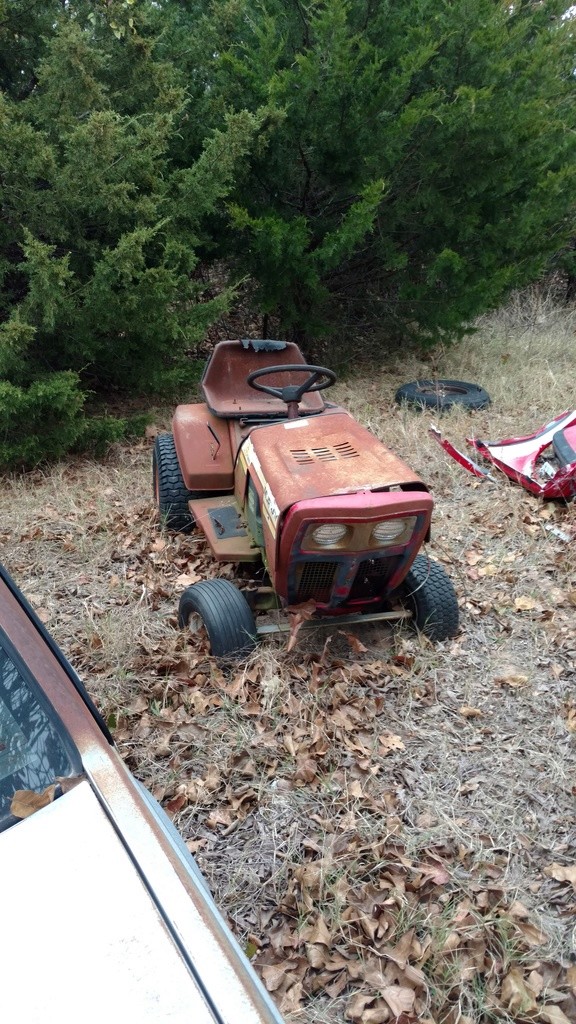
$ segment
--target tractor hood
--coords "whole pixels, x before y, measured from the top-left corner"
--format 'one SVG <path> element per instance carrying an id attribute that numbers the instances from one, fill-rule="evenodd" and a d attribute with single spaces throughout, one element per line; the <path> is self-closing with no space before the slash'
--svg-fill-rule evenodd
<path id="1" fill-rule="evenodd" d="M 381 490 L 397 486 L 427 491 L 425 484 L 408 466 L 346 412 L 338 410 L 312 417 L 295 419 L 253 429 L 241 450 L 247 463 L 256 464 L 263 483 L 272 495 L 280 514 L 297 501 L 367 491 Z"/>

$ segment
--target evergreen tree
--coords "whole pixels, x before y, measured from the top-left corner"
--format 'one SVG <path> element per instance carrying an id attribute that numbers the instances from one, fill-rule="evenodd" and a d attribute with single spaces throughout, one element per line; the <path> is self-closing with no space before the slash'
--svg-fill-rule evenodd
<path id="1" fill-rule="evenodd" d="M 195 161 L 176 167 L 169 151 L 190 114 L 190 101 L 182 75 L 172 62 L 157 55 L 157 34 L 150 23 L 148 2 L 52 3 L 4 0 L 0 13 L 0 67 L 4 85 L 0 100 L 0 149 L 3 165 L 0 186 L 0 370 L 6 386 L 0 393 L 0 417 L 9 423 L 0 452 L 0 463 L 29 462 L 60 453 L 81 439 L 86 426 L 81 409 L 86 391 L 149 389 L 181 377 L 186 365 L 185 351 L 201 340 L 226 298 L 198 303 L 199 285 L 193 278 L 205 219 L 228 191 L 237 159 L 247 150 L 257 126 L 257 115 L 230 112 L 213 130 L 206 129 Z"/>
<path id="2" fill-rule="evenodd" d="M 0 465 L 36 461 L 86 441 L 85 398 L 88 392 L 149 390 L 187 375 L 187 357 L 227 299 L 199 301 L 198 262 L 224 256 L 239 275 L 256 279 L 262 312 L 280 316 L 283 330 L 310 337 L 333 330 L 344 312 L 372 318 L 387 336 L 435 339 L 458 336 L 476 314 L 498 304 L 509 289 L 531 281 L 573 235 L 576 146 L 572 31 L 557 0 L 405 0 L 213 0 L 208 8 L 199 0 L 0 0 L 0 423 Z M 122 427 L 106 422 L 96 426 L 102 435 Z"/>
<path id="3" fill-rule="evenodd" d="M 224 110 L 269 108 L 268 145 L 256 147 L 234 190 L 227 220 L 216 226 L 223 252 L 234 259 L 240 272 L 256 277 L 263 311 L 279 313 L 285 326 L 312 334 L 320 328 L 330 329 L 346 307 L 377 317 L 388 336 L 436 339 L 458 336 L 475 315 L 500 303 L 507 291 L 534 279 L 561 245 L 573 222 L 575 163 L 574 47 L 570 27 L 561 17 L 564 5 L 553 0 L 512 4 L 496 0 L 346 0 L 213 0 L 209 13 L 193 31 L 197 78 L 204 81 L 203 122 L 217 124 Z M 180 26 L 187 13 L 178 5 Z"/>

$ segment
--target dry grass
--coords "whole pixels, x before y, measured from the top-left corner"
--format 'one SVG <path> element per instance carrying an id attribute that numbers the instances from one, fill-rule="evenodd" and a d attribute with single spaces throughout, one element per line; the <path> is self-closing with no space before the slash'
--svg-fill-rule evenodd
<path id="1" fill-rule="evenodd" d="M 303 635 L 296 650 L 287 656 L 282 641 L 269 641 L 248 664 L 230 670 L 216 664 L 175 630 L 180 575 L 215 571 L 197 539 L 162 535 L 151 503 L 150 442 L 115 450 L 101 463 L 77 458 L 23 477 L 4 477 L 0 509 L 3 561 L 47 623 L 115 729 L 117 741 L 134 770 L 173 813 L 242 941 L 267 964 L 291 961 L 291 975 L 274 989 L 287 1014 L 312 1023 L 351 1020 L 385 1020 L 384 1010 L 355 1008 L 349 996 L 376 984 L 366 973 L 342 988 L 310 984 L 310 943 L 289 940 L 323 917 L 334 950 L 367 964 L 369 955 L 349 914 L 380 891 L 389 894 L 386 942 L 391 947 L 414 929 L 425 967 L 427 994 L 418 993 L 419 1018 L 450 1024 L 525 1019 L 502 983 L 516 963 L 541 976 L 556 996 L 538 996 L 570 1015 L 565 968 L 574 956 L 570 887 L 542 873 L 550 863 L 574 864 L 576 843 L 574 807 L 574 737 L 568 717 L 574 703 L 576 568 L 575 546 L 558 540 L 546 527 L 576 528 L 576 506 L 543 505 L 514 485 L 479 483 L 448 459 L 428 436 L 429 417 L 393 405 L 394 391 L 403 381 L 435 375 L 479 382 L 492 394 L 493 408 L 472 416 L 458 411 L 442 417 L 442 430 L 460 448 L 467 434 L 496 438 L 532 430 L 574 403 L 576 316 L 558 312 L 552 303 L 525 298 L 500 316 L 482 321 L 475 337 L 452 350 L 434 353 L 432 361 L 407 355 L 337 387 L 337 398 L 412 465 L 432 487 L 437 504 L 431 553 L 448 566 L 462 603 L 462 629 L 456 640 L 434 646 L 404 630 L 365 627 L 354 636 L 315 630 Z M 547 953 L 531 948 L 512 927 L 508 907 L 520 899 L 550 937 Z M 413 871 L 431 858 L 446 868 L 451 880 L 418 887 Z M 457 929 L 464 954 L 447 953 L 442 940 Z M 472 937 L 490 968 L 470 970 Z M 468 899 L 470 913 L 459 933 L 453 911 Z M 387 874 L 402 855 L 392 889 Z M 305 872 L 320 867 L 313 883 Z M 406 873 L 400 897 L 398 871 Z"/>

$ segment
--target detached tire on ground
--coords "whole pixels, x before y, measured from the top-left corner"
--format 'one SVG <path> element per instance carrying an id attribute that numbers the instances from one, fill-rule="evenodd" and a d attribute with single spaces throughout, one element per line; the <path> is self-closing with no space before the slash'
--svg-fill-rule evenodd
<path id="1" fill-rule="evenodd" d="M 418 554 L 399 590 L 399 597 L 403 604 L 412 611 L 414 624 L 417 629 L 433 641 L 441 641 L 452 637 L 457 633 L 459 622 L 459 611 L 457 597 L 451 579 L 441 565 L 424 555 Z"/>
<path id="2" fill-rule="evenodd" d="M 491 404 L 490 396 L 483 388 L 476 384 L 456 380 L 439 379 L 435 380 L 419 380 L 402 385 L 396 392 L 395 399 L 398 404 L 405 403 L 420 409 L 432 409 L 438 411 L 446 410 L 456 406 L 472 410 L 477 410 L 485 408 Z"/>
<path id="3" fill-rule="evenodd" d="M 229 581 L 221 579 L 211 579 L 189 586 L 183 593 L 179 602 L 178 619 L 180 628 L 190 628 L 195 632 L 202 624 L 207 631 L 210 643 L 211 654 L 217 657 L 236 657 L 249 653 L 255 648 L 257 641 L 257 634 L 254 616 L 243 594 Z"/>
<path id="4" fill-rule="evenodd" d="M 188 532 L 194 527 L 194 520 L 188 507 L 188 501 L 200 495 L 190 491 L 185 487 L 172 433 L 156 436 L 153 454 L 153 490 L 159 513 L 162 520 L 170 530 L 177 532 Z"/>

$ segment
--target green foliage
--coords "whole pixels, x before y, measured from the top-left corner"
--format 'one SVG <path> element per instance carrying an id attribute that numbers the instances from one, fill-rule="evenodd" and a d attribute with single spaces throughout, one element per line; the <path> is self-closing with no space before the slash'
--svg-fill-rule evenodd
<path id="1" fill-rule="evenodd" d="M 378 322 L 383 337 L 457 338 L 476 314 L 498 304 L 507 291 L 533 280 L 556 252 L 569 262 L 574 219 L 576 116 L 572 28 L 557 0 L 511 4 L 488 0 L 224 0 L 0 0 L 0 372 L 6 429 L 0 464 L 32 462 L 129 428 L 106 417 L 90 428 L 85 422 L 84 397 L 184 386 L 195 372 L 189 357 L 229 300 L 229 291 L 214 299 L 204 295 L 197 264 L 224 257 L 238 278 L 255 279 L 261 311 L 280 318 L 282 329 L 302 338 L 335 333 L 342 319 Z"/>
<path id="2" fill-rule="evenodd" d="M 73 449 L 82 452 L 89 451 L 98 456 L 103 455 L 111 444 L 133 437 L 141 437 L 151 417 L 145 414 L 139 414 L 128 417 L 122 417 L 94 414 L 84 420 L 81 432 L 73 445 Z"/>
<path id="3" fill-rule="evenodd" d="M 230 210 L 233 232 L 223 220 L 220 225 L 221 250 L 258 281 L 263 310 L 279 313 L 285 326 L 301 331 L 333 330 L 343 309 L 376 317 L 389 335 L 437 339 L 458 336 L 475 315 L 500 303 L 508 290 L 534 280 L 570 231 L 574 213 L 575 156 L 574 51 L 571 27 L 560 17 L 565 6 L 552 0 L 510 6 L 495 0 L 410 0 L 403 4 L 365 0 L 229 0 L 215 0 L 201 25 L 207 54 L 200 73 L 209 84 L 203 96 L 205 122 L 217 122 L 223 108 L 270 109 L 266 148 L 254 149 L 233 190 Z"/>
<path id="4" fill-rule="evenodd" d="M 204 129 L 196 157 L 184 167 L 173 160 L 171 150 L 192 111 L 183 76 L 173 62 L 157 54 L 157 31 L 150 23 L 150 2 L 36 3 L 32 0 L 4 0 L 0 34 L 0 150 L 4 156 L 0 186 L 0 374 L 16 389 L 10 400 L 23 410 L 38 381 L 47 389 L 53 376 L 56 399 L 49 423 L 40 431 L 37 420 L 18 419 L 20 432 L 39 430 L 30 442 L 29 461 L 36 461 L 41 450 L 52 456 L 89 435 L 80 428 L 76 396 L 91 392 L 149 390 L 183 376 L 190 351 L 203 337 L 207 327 L 222 311 L 229 295 L 200 303 L 202 284 L 196 280 L 197 248 L 206 233 L 204 223 L 230 189 L 236 163 L 250 147 L 260 116 L 241 110 Z M 5 443 L 0 464 L 29 458 L 19 440 Z M 68 392 L 72 406 L 67 412 L 61 389 L 63 380 L 75 382 Z"/>
<path id="5" fill-rule="evenodd" d="M 78 376 L 70 371 L 38 377 L 29 387 L 19 387 L 6 380 L 0 380 L 0 465 L 7 467 L 29 466 L 64 455 L 78 440 L 84 428 L 82 413 L 84 397 L 80 389 Z"/>

